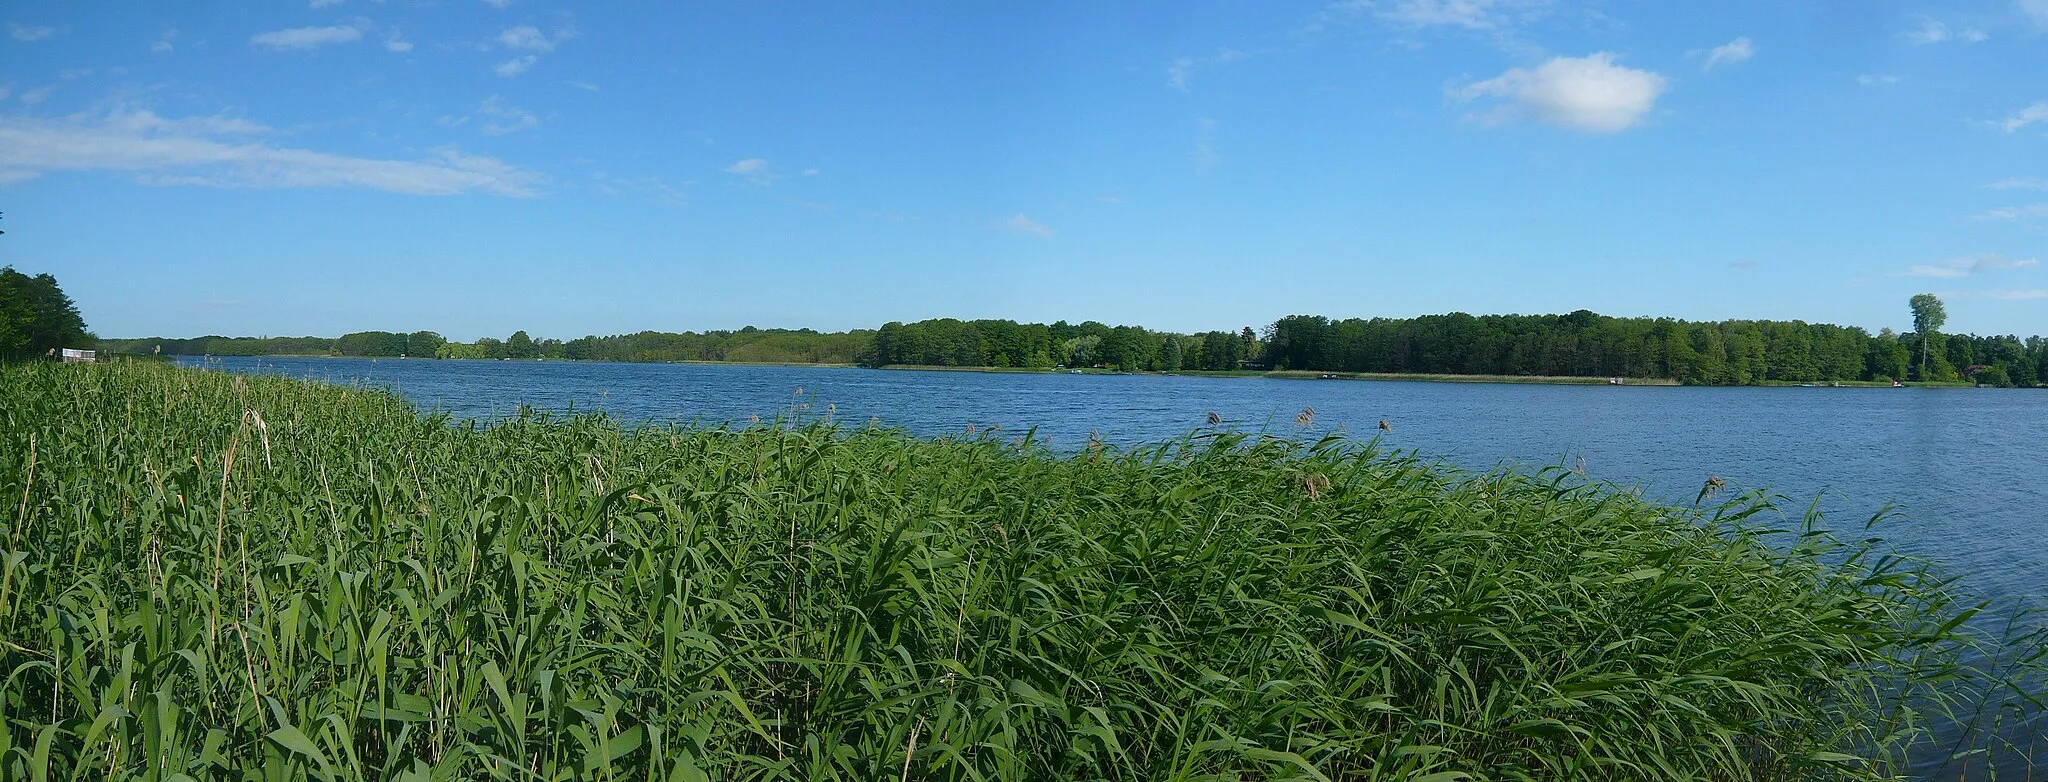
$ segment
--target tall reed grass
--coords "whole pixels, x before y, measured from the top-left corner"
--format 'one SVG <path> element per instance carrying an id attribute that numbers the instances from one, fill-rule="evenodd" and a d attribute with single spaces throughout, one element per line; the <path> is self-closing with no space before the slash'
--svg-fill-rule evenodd
<path id="1" fill-rule="evenodd" d="M 1751 526 L 1774 515 L 1756 498 L 1699 510 L 1655 505 L 1560 472 L 1463 474 L 1341 439 L 1304 445 L 1211 429 L 1156 447 L 1060 454 L 1004 433 L 931 441 L 869 427 L 624 428 L 597 415 L 558 419 L 532 413 L 488 424 L 421 415 L 392 393 L 143 365 L 71 366 L 0 366 L 0 776 L 9 779 L 260 780 L 598 780 L 1875 779 L 1889 775 L 1957 685 L 1982 684 L 1984 667 L 1962 663 L 1971 623 L 1947 583 L 1908 561 L 1806 529 L 1774 534 Z"/>

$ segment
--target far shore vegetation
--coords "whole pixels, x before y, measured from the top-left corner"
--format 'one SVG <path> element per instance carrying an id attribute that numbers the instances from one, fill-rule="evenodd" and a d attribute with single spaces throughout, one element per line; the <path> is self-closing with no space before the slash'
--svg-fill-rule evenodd
<path id="1" fill-rule="evenodd" d="M 59 348 L 94 348 L 113 355 L 404 357 L 446 359 L 562 360 L 664 363 L 695 362 L 1003 370 L 1056 370 L 1218 374 L 1268 372 L 1286 376 L 1524 382 L 1720 385 L 1835 385 L 1950 384 L 2001 387 L 2048 387 L 2048 336 L 1944 334 L 1946 308 L 1933 294 L 1914 295 L 1909 303 L 1916 331 L 1903 333 L 1800 321 L 1740 320 L 1697 322 L 1669 318 L 1613 317 L 1582 310 L 1560 315 L 1437 315 L 1403 318 L 1284 317 L 1264 327 L 1185 334 L 1095 322 L 1020 323 L 1008 320 L 935 319 L 840 332 L 754 328 L 679 333 L 652 331 L 569 339 L 535 338 L 526 331 L 467 343 L 448 340 L 435 331 L 361 331 L 334 337 L 225 337 L 100 339 L 88 332 L 77 308 L 48 273 L 31 277 L 9 268 L 0 269 L 0 359 L 53 354 Z"/>
<path id="2" fill-rule="evenodd" d="M 1203 374 L 1277 372 L 1362 378 L 1712 385 L 1891 385 L 1893 381 L 2007 387 L 2048 387 L 2048 337 L 1953 335 L 1938 332 L 1946 315 L 1923 309 L 1940 301 L 1924 295 L 1913 300 L 1918 331 L 1901 333 L 1796 321 L 1737 320 L 1710 322 L 1604 316 L 1584 310 L 1562 315 L 1443 315 L 1408 318 L 1334 318 L 1290 315 L 1265 327 L 1183 334 L 1093 322 L 1020 323 L 1006 320 L 936 319 L 841 332 L 747 328 L 731 331 L 636 333 L 571 339 L 535 338 L 525 332 L 468 343 L 448 341 L 436 332 L 356 332 L 337 337 L 227 337 L 107 339 L 98 343 L 107 352 L 149 355 L 406 357 L 456 359 L 538 359 L 637 362 L 702 362 L 1005 370 L 1066 369 Z"/>

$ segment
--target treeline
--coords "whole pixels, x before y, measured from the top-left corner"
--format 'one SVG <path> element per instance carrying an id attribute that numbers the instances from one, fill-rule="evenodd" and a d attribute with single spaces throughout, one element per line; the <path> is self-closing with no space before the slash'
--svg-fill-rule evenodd
<path id="1" fill-rule="evenodd" d="M 2048 384 L 2048 338 L 1930 334 L 1926 370 L 1919 369 L 1923 335 L 1883 330 L 1874 335 L 1861 328 L 1791 321 L 1690 322 L 1665 318 L 1616 318 L 1581 310 L 1567 315 L 1474 316 L 1461 313 L 1403 319 L 1333 319 L 1307 315 L 1282 318 L 1269 329 L 1264 353 L 1276 367 L 1317 371 L 1668 378 L 1691 384 L 1742 385 L 1770 382 L 1882 381 L 1897 380 L 1970 381 L 1996 386 Z"/>
<path id="2" fill-rule="evenodd" d="M 333 337 L 100 340 L 102 350 L 144 354 L 396 356 L 486 359 L 552 359 L 633 362 L 709 361 L 1013 368 L 1079 367 L 1164 372 L 1280 369 L 1331 372 L 1662 378 L 1703 385 L 1892 380 L 1967 381 L 1996 386 L 2048 386 L 2048 338 L 1901 333 L 1796 321 L 1693 322 L 1664 318 L 1617 318 L 1582 310 L 1564 315 L 1439 315 L 1410 318 L 1333 319 L 1306 315 L 1283 317 L 1259 334 L 1251 328 L 1183 334 L 1093 322 L 1022 323 L 1006 320 L 934 319 L 838 333 L 773 329 L 669 333 L 652 331 L 566 340 L 533 338 L 525 332 L 466 343 L 448 341 L 435 332 L 359 332 Z"/>
<path id="3" fill-rule="evenodd" d="M 1157 332 L 1133 326 L 1111 326 L 1092 321 L 1074 325 L 1061 321 L 1050 324 L 1024 324 L 1006 320 L 975 320 L 937 319 L 910 323 L 890 322 L 875 332 L 871 345 L 860 356 L 860 363 L 870 366 L 907 365 L 1010 368 L 1103 367 L 1132 371 L 1236 370 L 1257 362 L 1260 343 L 1249 326 L 1236 333 L 1217 331 L 1195 334 Z"/>
<path id="4" fill-rule="evenodd" d="M 9 266 L 0 268 L 0 361 L 43 356 L 55 349 L 66 348 L 92 349 L 95 342 L 76 306 L 50 274 L 26 275 Z"/>
<path id="5" fill-rule="evenodd" d="M 102 340 L 101 348 L 110 352 L 148 355 L 405 357 L 455 359 L 545 359 L 635 362 L 708 361 L 853 364 L 861 351 L 873 342 L 873 332 L 862 330 L 839 333 L 746 327 L 736 331 L 666 333 L 653 331 L 607 336 L 592 335 L 566 341 L 549 338 L 535 339 L 522 329 L 505 338 L 484 337 L 472 343 L 452 342 L 432 330 L 407 333 L 379 331 L 353 332 L 337 338 L 311 337 L 230 337 L 210 336 L 186 339 L 159 338 Z"/>

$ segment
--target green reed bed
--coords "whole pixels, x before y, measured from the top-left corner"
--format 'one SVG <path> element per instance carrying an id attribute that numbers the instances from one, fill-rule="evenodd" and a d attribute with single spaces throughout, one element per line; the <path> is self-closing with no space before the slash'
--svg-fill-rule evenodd
<path id="1" fill-rule="evenodd" d="M 1882 777 L 1920 730 L 1901 698 L 1973 671 L 1955 662 L 1964 625 L 1944 586 L 1903 561 L 1839 548 L 1829 538 L 1744 531 L 1755 501 L 1699 511 L 1655 505 L 1557 473 L 1460 474 L 1345 441 L 1301 445 L 1208 430 L 1156 448 L 1060 455 L 999 433 L 936 441 L 826 424 L 735 429 L 623 428 L 601 417 L 523 417 L 487 425 L 419 415 L 391 393 L 137 364 L 0 367 L 0 779 L 649 779 L 1856 779 Z"/>

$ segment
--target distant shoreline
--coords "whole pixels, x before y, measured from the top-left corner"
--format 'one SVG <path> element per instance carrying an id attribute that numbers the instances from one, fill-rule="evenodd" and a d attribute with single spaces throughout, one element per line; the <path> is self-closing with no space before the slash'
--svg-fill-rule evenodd
<path id="1" fill-rule="evenodd" d="M 1611 383 L 1609 377 L 1484 375 L 1330 372 L 1302 370 L 1188 370 L 1177 372 L 1136 371 L 1130 372 L 1092 368 L 974 367 L 930 365 L 886 365 L 877 370 L 964 372 L 1000 374 L 1062 374 L 1180 376 L 1214 378 L 1263 378 L 1297 380 L 1353 380 L 1357 381 L 1559 385 L 1683 387 L 1683 383 L 1671 378 L 1621 378 L 1619 383 Z M 274 354 L 257 356 L 209 356 L 177 355 L 163 358 L 317 359 L 436 361 L 658 364 L 725 366 L 861 368 L 858 364 L 822 362 L 780 362 L 687 360 L 656 362 L 614 362 L 567 359 L 532 359 L 418 358 L 398 356 L 342 356 L 311 354 Z M 1768 381 L 1746 387 L 1803 387 L 1888 388 L 1890 383 L 1878 381 L 1845 380 L 1812 382 Z M 1973 388 L 1973 384 L 1961 381 L 1941 382 L 1907 381 L 1904 387 Z"/>

